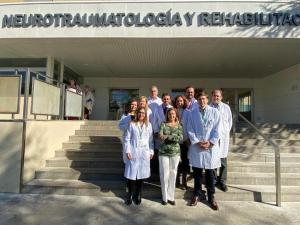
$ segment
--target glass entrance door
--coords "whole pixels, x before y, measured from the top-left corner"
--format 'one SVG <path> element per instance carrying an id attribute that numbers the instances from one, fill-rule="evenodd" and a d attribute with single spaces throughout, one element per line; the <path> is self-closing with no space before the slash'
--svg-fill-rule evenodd
<path id="1" fill-rule="evenodd" d="M 230 107 L 235 109 L 244 116 L 250 121 L 252 121 L 253 100 L 252 99 L 252 89 L 222 89 L 223 91 L 223 101 L 230 105 Z"/>
<path id="2" fill-rule="evenodd" d="M 110 89 L 109 92 L 109 119 L 112 120 L 119 120 L 126 110 L 126 107 L 128 107 L 127 103 L 128 103 L 130 99 L 134 98 L 137 99 L 139 95 L 139 90 L 137 89 Z"/>

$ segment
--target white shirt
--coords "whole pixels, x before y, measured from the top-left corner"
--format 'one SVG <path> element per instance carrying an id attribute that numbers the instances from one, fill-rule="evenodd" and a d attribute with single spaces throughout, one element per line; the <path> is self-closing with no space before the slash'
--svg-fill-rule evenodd
<path id="1" fill-rule="evenodd" d="M 162 99 L 158 97 L 155 99 L 150 96 L 148 98 L 148 107 L 150 107 L 152 111 L 152 113 L 156 113 L 155 112 L 158 106 L 159 107 L 161 104 L 162 106 Z"/>

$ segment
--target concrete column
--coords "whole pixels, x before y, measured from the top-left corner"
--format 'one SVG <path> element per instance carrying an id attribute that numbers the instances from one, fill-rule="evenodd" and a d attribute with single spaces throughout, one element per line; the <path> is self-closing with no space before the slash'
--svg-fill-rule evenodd
<path id="1" fill-rule="evenodd" d="M 239 101 L 238 94 L 238 90 L 236 89 L 234 93 L 235 97 L 235 108 L 238 113 L 239 111 Z"/>
<path id="2" fill-rule="evenodd" d="M 54 76 L 54 57 L 50 56 L 47 57 L 46 71 L 46 75 L 53 78 Z"/>
<path id="3" fill-rule="evenodd" d="M 252 123 L 256 123 L 255 113 L 254 108 L 255 110 L 255 98 L 254 89 L 251 89 L 251 103 L 250 101 L 251 107 L 251 115 Z"/>
<path id="4" fill-rule="evenodd" d="M 65 94 L 65 90 L 64 86 L 61 86 L 61 90 L 60 111 L 60 120 L 63 120 L 64 118 L 64 108 Z M 60 63 L 60 66 L 59 79 L 58 79 L 61 84 L 63 83 L 64 73 L 64 64 L 62 63 Z"/>
<path id="5" fill-rule="evenodd" d="M 60 67 L 59 78 L 59 82 L 63 83 L 64 73 L 64 64 L 62 63 L 60 63 Z"/>

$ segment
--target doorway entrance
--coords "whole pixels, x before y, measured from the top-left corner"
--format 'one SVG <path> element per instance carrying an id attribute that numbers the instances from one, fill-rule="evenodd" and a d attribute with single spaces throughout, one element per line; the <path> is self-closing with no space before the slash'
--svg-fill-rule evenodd
<path id="1" fill-rule="evenodd" d="M 252 122 L 253 118 L 254 118 L 253 111 L 253 100 L 252 96 L 253 94 L 253 90 L 251 89 L 245 88 L 247 89 L 240 88 L 242 89 L 222 89 L 223 91 L 223 101 L 228 104 L 230 105 L 230 107 L 234 109 L 240 113 L 244 116 L 250 121 Z"/>

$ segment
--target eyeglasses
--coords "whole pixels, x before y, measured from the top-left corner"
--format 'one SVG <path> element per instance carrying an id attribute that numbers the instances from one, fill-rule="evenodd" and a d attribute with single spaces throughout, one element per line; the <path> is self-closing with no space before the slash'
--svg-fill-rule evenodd
<path id="1" fill-rule="evenodd" d="M 145 114 L 145 112 L 138 112 L 138 114 Z"/>

